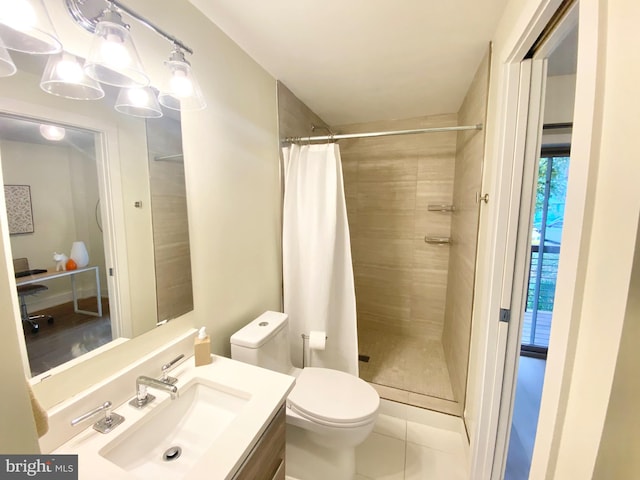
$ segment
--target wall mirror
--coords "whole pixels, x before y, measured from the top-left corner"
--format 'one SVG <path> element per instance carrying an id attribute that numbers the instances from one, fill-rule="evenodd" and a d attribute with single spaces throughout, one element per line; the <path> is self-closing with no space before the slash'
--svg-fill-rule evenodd
<path id="1" fill-rule="evenodd" d="M 146 120 L 146 132 L 148 148 L 151 205 L 157 308 L 157 321 L 161 323 L 193 310 L 193 300 L 185 177 L 182 147 L 180 113 L 163 107 L 164 117 Z"/>
<path id="2" fill-rule="evenodd" d="M 23 297 L 27 312 L 54 316 L 53 322 L 42 319 L 36 334 L 30 324 L 23 321 L 25 370 L 42 378 L 62 368 L 65 362 L 74 363 L 148 331 L 193 309 L 187 212 L 179 113 L 167 113 L 160 119 L 146 120 L 117 113 L 113 108 L 116 92 L 110 92 L 100 101 L 76 101 L 53 96 L 40 90 L 39 82 L 46 58 L 16 54 L 12 58 L 20 70 L 12 77 L 0 79 L 0 156 L 7 207 L 19 210 L 2 212 L 2 219 L 10 224 L 30 209 L 30 226 L 18 228 L 9 236 L 13 258 L 28 258 L 29 268 L 49 271 L 32 284 L 42 284 L 48 289 Z M 70 255 L 72 243 L 82 241 L 88 253 L 90 270 L 53 278 L 47 276 L 56 270 L 53 252 Z M 43 134 L 50 126 L 64 131 L 64 137 L 58 140 L 45 138 Z M 29 193 L 29 208 L 25 208 L 25 190 Z M 15 279 L 18 285 L 31 277 L 20 277 Z M 77 309 L 73 304 L 74 291 L 79 300 Z"/>

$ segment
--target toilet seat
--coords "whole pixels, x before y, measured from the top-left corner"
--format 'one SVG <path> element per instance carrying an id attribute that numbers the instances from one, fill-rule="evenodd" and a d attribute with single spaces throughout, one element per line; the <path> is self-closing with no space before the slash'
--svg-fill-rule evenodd
<path id="1" fill-rule="evenodd" d="M 294 387 L 287 399 L 287 406 L 294 412 L 306 419 L 324 425 L 336 427 L 355 427 L 367 424 L 375 417 L 379 406 L 379 396 L 373 387 L 357 377 L 338 370 L 308 367 L 303 369 L 298 376 Z"/>

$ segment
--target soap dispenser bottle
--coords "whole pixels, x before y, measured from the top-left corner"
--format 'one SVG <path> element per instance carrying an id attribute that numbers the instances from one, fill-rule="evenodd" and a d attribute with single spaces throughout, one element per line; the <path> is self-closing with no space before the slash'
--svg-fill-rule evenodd
<path id="1" fill-rule="evenodd" d="M 206 334 L 206 330 L 204 326 L 199 329 L 198 334 L 194 342 L 194 349 L 195 367 L 205 365 L 212 363 L 212 360 L 210 346 L 210 337 Z"/>

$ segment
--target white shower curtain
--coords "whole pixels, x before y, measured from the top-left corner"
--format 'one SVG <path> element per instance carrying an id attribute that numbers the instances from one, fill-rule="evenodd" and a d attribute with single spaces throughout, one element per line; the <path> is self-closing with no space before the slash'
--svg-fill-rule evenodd
<path id="1" fill-rule="evenodd" d="M 284 310 L 289 316 L 289 333 L 293 365 L 301 366 L 303 353 L 301 334 L 308 335 L 312 330 L 326 331 L 327 338 L 325 350 L 315 350 L 310 353 L 312 366 L 331 368 L 358 375 L 358 359 L 355 293 L 350 244 L 339 147 L 335 144 L 292 146 L 283 149 L 285 186 L 283 214 L 283 268 Z"/>

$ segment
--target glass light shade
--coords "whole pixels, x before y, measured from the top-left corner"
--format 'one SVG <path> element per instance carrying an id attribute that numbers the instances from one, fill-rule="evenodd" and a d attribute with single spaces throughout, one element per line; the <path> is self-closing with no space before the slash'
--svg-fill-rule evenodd
<path id="1" fill-rule="evenodd" d="M 110 21 L 102 21 L 97 24 L 90 51 L 83 68 L 89 77 L 97 81 L 117 87 L 141 87 L 148 86 L 150 81 L 143 68 L 142 64 L 128 31 L 123 24 Z"/>
<path id="2" fill-rule="evenodd" d="M 207 106 L 202 92 L 193 72 L 190 64 L 184 59 L 184 55 L 180 52 L 174 52 L 170 60 L 165 63 L 169 71 L 169 76 L 164 86 L 159 95 L 159 102 L 164 106 L 173 110 L 188 111 L 202 110 Z"/>
<path id="3" fill-rule="evenodd" d="M 128 115 L 145 118 L 158 118 L 163 116 L 161 108 L 154 92 L 150 87 L 132 87 L 134 88 L 121 89 L 116 101 L 115 108 L 117 111 Z"/>
<path id="4" fill-rule="evenodd" d="M 66 132 L 65 128 L 58 126 L 53 125 L 42 124 L 39 128 L 41 135 L 46 139 L 52 141 L 60 141 L 65 138 Z"/>
<path id="5" fill-rule="evenodd" d="M 85 243 L 82 241 L 73 241 L 69 257 L 74 260 L 78 268 L 86 267 L 89 263 L 89 255 Z"/>
<path id="6" fill-rule="evenodd" d="M 75 55 L 65 52 L 50 56 L 41 79 L 40 85 L 41 89 L 48 93 L 58 96 L 72 99 L 83 100 L 96 100 L 104 97 L 105 93 L 99 83 L 85 74 L 80 60 Z"/>
<path id="7" fill-rule="evenodd" d="M 47 54 L 56 53 L 62 51 L 62 45 L 56 37 L 51 21 L 43 4 L 40 0 L 14 0 L 0 2 L 0 37 L 8 49 L 34 54 Z"/>
<path id="8" fill-rule="evenodd" d="M 11 76 L 16 73 L 17 69 L 12 59 L 0 38 L 0 77 L 7 77 Z"/>

